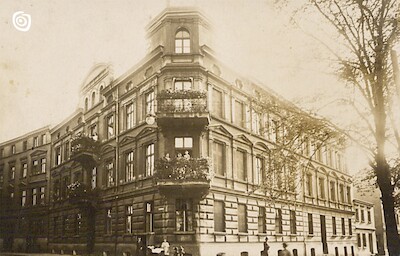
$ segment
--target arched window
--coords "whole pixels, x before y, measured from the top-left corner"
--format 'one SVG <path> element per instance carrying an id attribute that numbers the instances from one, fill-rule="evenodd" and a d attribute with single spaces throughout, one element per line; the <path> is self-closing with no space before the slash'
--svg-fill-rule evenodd
<path id="1" fill-rule="evenodd" d="M 89 110 L 88 109 L 88 98 L 86 98 L 85 101 L 85 111 Z"/>
<path id="2" fill-rule="evenodd" d="M 187 30 L 182 29 L 177 31 L 175 38 L 175 53 L 190 53 L 190 36 Z"/>
<path id="3" fill-rule="evenodd" d="M 92 108 L 93 107 L 95 103 L 95 92 L 93 92 L 92 94 L 92 98 L 91 101 L 92 99 L 91 103 Z"/>

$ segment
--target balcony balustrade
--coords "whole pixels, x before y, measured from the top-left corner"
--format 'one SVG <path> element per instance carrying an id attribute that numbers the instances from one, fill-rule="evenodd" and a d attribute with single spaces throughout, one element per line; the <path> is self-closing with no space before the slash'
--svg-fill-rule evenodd
<path id="1" fill-rule="evenodd" d="M 85 207 L 89 206 L 96 207 L 99 197 L 99 191 L 97 188 L 93 189 L 85 184 L 77 181 L 67 186 L 67 193 L 69 202 L 72 204 Z"/>
<path id="2" fill-rule="evenodd" d="M 185 158 L 176 158 L 172 159 L 166 158 L 162 158 L 156 161 L 154 177 L 156 180 L 160 193 L 171 196 L 189 196 L 191 197 L 196 196 L 201 197 L 207 193 L 210 187 L 210 182 L 213 177 L 213 173 L 210 166 L 210 160 L 207 158 Z"/>
<path id="3" fill-rule="evenodd" d="M 80 135 L 72 140 L 71 145 L 71 159 L 78 162 L 86 169 L 91 169 L 96 166 L 99 159 L 100 151 L 100 143 L 92 138 L 85 135 Z"/>
<path id="4" fill-rule="evenodd" d="M 197 127 L 201 128 L 209 124 L 209 114 L 207 104 L 207 96 L 206 92 L 203 92 L 191 90 L 179 90 L 175 91 L 169 90 L 165 90 L 158 93 L 157 98 L 158 105 L 157 106 L 157 121 L 160 126 L 191 126 L 192 129 Z"/>

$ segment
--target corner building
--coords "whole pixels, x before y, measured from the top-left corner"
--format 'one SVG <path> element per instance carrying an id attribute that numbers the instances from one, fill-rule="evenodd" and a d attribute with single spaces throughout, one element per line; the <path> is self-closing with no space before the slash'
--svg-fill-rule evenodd
<path id="1" fill-rule="evenodd" d="M 295 171 L 295 179 L 300 185 L 272 200 L 258 187 L 272 172 L 268 150 L 280 143 L 276 113 L 258 112 L 254 100 L 261 95 L 270 95 L 283 104 L 288 104 L 265 87 L 241 76 L 218 61 L 211 50 L 212 25 L 198 10 L 189 9 L 167 8 L 147 26 L 147 35 L 150 45 L 148 54 L 142 61 L 117 79 L 113 77 L 112 67 L 103 63 L 95 66 L 84 81 L 81 91 L 81 108 L 50 131 L 52 152 L 50 179 L 51 188 L 48 219 L 48 247 L 50 251 L 77 254 L 91 252 L 103 255 L 140 255 L 140 248 L 152 245 L 159 246 L 165 237 L 173 250 L 174 246 L 184 246 L 186 252 L 195 255 L 216 255 L 221 252 L 230 255 L 260 255 L 265 237 L 269 238 L 270 254 L 277 254 L 282 248 L 282 242 L 287 242 L 293 255 L 354 255 L 356 240 L 353 231 L 352 184 L 345 168 L 340 146 L 334 141 L 328 143 L 316 154 L 307 153 L 315 144 L 310 142 L 303 155 L 297 154 L 298 158 L 310 159 L 307 165 Z"/>

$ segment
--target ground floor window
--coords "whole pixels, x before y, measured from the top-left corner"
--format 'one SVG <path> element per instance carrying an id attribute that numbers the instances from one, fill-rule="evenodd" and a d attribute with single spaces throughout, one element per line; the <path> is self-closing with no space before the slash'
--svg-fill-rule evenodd
<path id="1" fill-rule="evenodd" d="M 193 229 L 193 209 L 192 200 L 190 199 L 177 199 L 176 202 L 176 230 L 179 231 L 192 231 Z"/>

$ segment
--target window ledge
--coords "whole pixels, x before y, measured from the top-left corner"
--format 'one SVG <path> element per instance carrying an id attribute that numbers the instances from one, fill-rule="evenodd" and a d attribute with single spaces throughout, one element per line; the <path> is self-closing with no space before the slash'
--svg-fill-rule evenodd
<path id="1" fill-rule="evenodd" d="M 212 234 L 216 235 L 226 235 L 226 232 L 219 232 L 217 231 Z"/>
<path id="2" fill-rule="evenodd" d="M 195 231 L 174 231 L 173 233 L 177 235 L 190 235 L 195 234 Z"/>
<path id="3" fill-rule="evenodd" d="M 238 235 L 241 236 L 247 236 L 250 234 L 247 232 L 238 232 Z"/>

